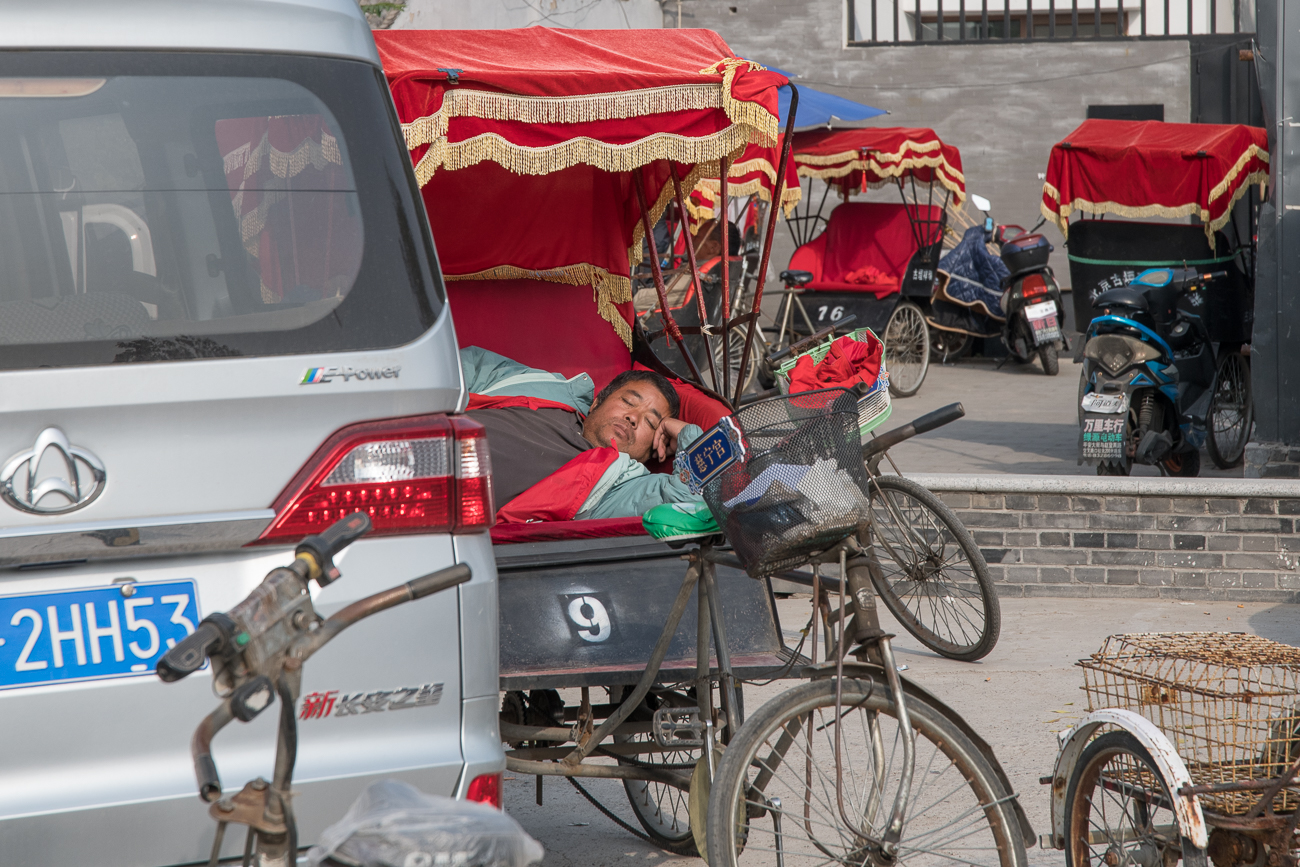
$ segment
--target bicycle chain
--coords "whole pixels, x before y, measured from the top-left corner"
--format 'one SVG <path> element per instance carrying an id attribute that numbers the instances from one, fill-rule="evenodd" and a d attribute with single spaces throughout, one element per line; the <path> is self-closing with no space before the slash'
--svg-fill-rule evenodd
<path id="1" fill-rule="evenodd" d="M 646 834 L 630 825 L 603 805 L 585 788 L 573 777 L 566 777 L 580 794 L 603 814 L 612 821 L 628 832 L 658 849 L 660 848 L 659 844 Z"/>

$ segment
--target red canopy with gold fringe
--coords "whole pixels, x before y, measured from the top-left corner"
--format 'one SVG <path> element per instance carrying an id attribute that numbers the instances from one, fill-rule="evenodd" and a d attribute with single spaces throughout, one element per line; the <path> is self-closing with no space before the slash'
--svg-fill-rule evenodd
<path id="1" fill-rule="evenodd" d="M 775 188 L 781 148 L 750 143 L 740 157 L 732 162 L 729 172 L 729 195 L 735 197 L 756 195 L 763 201 L 770 202 Z M 720 172 L 700 179 L 686 203 L 693 229 L 700 222 L 713 217 L 720 199 Z M 801 199 L 802 191 L 794 160 L 789 160 L 780 202 L 787 217 Z"/>
<path id="2" fill-rule="evenodd" d="M 966 196 L 960 153 L 955 146 L 942 142 L 933 130 L 925 128 L 896 128 L 871 127 L 845 130 L 818 130 L 796 133 L 792 155 L 799 176 L 821 178 L 851 190 L 896 183 L 896 179 L 910 176 L 922 183 L 936 182 L 950 191 L 959 206 Z"/>
<path id="3" fill-rule="evenodd" d="M 1127 217 L 1199 217 L 1213 248 L 1215 232 L 1228 222 L 1232 208 L 1253 183 L 1267 184 L 1269 169 L 1267 130 L 1241 125 L 1189 124 L 1088 119 L 1051 149 L 1041 203 L 1041 212 L 1068 236 L 1068 219 L 1073 210 L 1095 215 L 1107 213 Z"/>
<path id="4" fill-rule="evenodd" d="M 652 224 L 673 195 L 670 162 L 687 191 L 724 156 L 738 157 L 750 142 L 774 148 L 778 139 L 777 90 L 787 79 L 734 56 L 720 36 L 708 30 L 579 31 L 532 28 L 488 31 L 379 31 L 374 34 L 423 193 L 444 276 L 449 280 L 535 280 L 592 287 L 598 311 L 628 347 L 631 341 L 630 263 L 639 261 L 643 229 L 634 181 L 643 181 Z"/>

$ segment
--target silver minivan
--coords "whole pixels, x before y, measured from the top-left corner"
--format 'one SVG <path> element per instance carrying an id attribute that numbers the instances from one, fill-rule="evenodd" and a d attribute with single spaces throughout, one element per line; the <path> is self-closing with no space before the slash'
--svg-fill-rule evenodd
<path id="1" fill-rule="evenodd" d="M 325 614 L 358 598 L 460 561 L 472 567 L 471 583 L 366 620 L 329 645 L 305 670 L 295 790 L 302 844 L 311 843 L 372 778 L 396 776 L 434 793 L 492 800 L 505 762 L 497 733 L 496 575 L 486 528 L 494 510 L 480 429 L 453 414 L 463 398 L 456 343 L 424 210 L 373 41 L 354 0 L 52 0 L 0 5 L 0 740 L 0 863 L 32 865 L 169 865 L 207 861 L 214 827 L 196 793 L 189 751 L 191 731 L 216 703 L 207 672 L 167 685 L 152 674 L 157 658 L 209 614 L 230 609 L 274 566 L 288 563 L 294 542 L 358 508 L 370 513 L 376 529 L 338 559 L 344 578 L 318 593 Z M 270 773 L 276 713 L 222 732 L 214 753 L 227 788 Z M 238 854 L 243 835 L 230 834 L 226 854 Z"/>

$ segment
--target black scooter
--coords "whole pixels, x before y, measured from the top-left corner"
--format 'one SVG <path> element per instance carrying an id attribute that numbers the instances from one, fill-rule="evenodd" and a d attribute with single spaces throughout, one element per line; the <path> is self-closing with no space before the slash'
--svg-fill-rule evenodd
<path id="1" fill-rule="evenodd" d="M 1160 268 L 1143 271 L 1128 285 L 1101 293 L 1093 304 L 1097 314 L 1087 328 L 1082 354 L 1084 367 L 1080 385 L 1080 461 L 1095 464 L 1099 475 L 1128 475 L 1133 463 L 1157 466 L 1162 475 L 1195 476 L 1200 472 L 1199 448 L 1206 442 L 1207 430 L 1232 409 L 1225 400 L 1217 400 L 1215 351 L 1202 317 L 1178 308 L 1180 300 L 1188 296 L 1194 306 L 1200 306 L 1205 283 L 1225 273 L 1208 274 L 1185 268 Z"/>
<path id="2" fill-rule="evenodd" d="M 1000 257 L 1011 273 L 1003 281 L 1002 310 L 1006 318 L 1002 328 L 1002 338 L 1010 357 L 1019 363 L 1030 363 L 1037 355 L 1046 375 L 1053 376 L 1059 372 L 1059 351 L 1070 349 L 1063 332 L 1064 312 L 1060 289 L 1047 260 L 1054 248 L 1043 235 L 1037 233 L 1045 219 L 1028 231 L 1017 225 L 995 225 L 989 212 L 991 207 L 988 199 L 972 194 L 971 201 L 985 216 L 986 243 L 994 243 L 999 247 Z"/>

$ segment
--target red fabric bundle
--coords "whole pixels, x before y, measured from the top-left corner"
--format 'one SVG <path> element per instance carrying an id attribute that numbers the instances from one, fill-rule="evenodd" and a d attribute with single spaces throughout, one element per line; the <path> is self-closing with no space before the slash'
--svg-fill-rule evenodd
<path id="1" fill-rule="evenodd" d="M 851 271 L 844 275 L 844 282 L 859 284 L 883 284 L 888 283 L 893 285 L 897 282 L 875 266 L 870 265 Z"/>
<path id="2" fill-rule="evenodd" d="M 835 387 L 848 388 L 860 382 L 869 385 L 874 385 L 879 375 L 883 353 L 882 341 L 867 333 L 865 342 L 846 335 L 834 341 L 822 361 L 815 364 L 809 354 L 800 357 L 790 374 L 789 393 L 795 393 Z"/>

